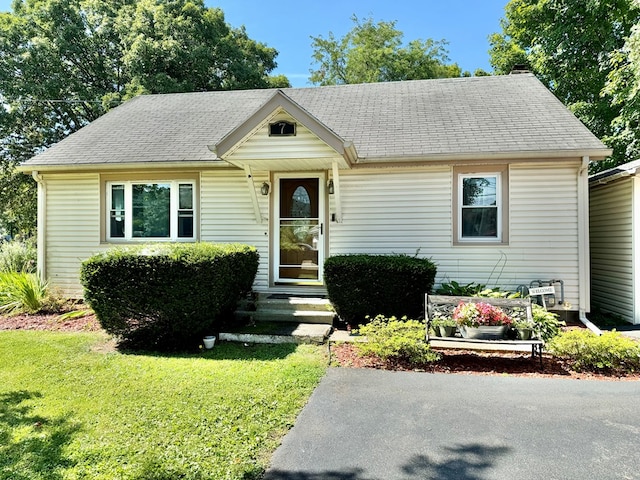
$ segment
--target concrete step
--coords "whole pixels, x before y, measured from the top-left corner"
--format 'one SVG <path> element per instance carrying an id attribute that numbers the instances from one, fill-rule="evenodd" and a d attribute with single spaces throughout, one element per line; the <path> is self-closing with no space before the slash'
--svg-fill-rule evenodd
<path id="1" fill-rule="evenodd" d="M 265 333 L 257 334 L 242 332 L 244 333 L 220 333 L 219 340 L 249 343 L 294 343 L 299 344 L 306 343 L 323 344 L 328 338 L 332 329 L 330 325 L 301 323 L 299 324 L 288 324 L 285 328 L 277 329 L 272 333 Z"/>
<path id="2" fill-rule="evenodd" d="M 295 311 L 296 310 L 304 310 L 329 311 L 333 311 L 332 305 L 328 299 L 322 298 L 292 297 L 286 299 L 282 298 L 270 298 L 266 297 L 258 299 L 257 306 L 258 310 L 266 309 L 287 310 Z"/>
<path id="3" fill-rule="evenodd" d="M 239 310 L 235 312 L 236 318 L 241 319 L 251 319 L 255 321 L 300 322 L 311 324 L 323 324 L 332 325 L 335 313 L 331 311 L 307 310 L 294 310 L 264 309 L 259 307 L 256 311 Z"/>

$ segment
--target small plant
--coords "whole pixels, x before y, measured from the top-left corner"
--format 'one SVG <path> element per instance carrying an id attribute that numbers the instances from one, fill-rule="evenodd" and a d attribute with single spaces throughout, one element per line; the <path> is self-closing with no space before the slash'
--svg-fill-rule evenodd
<path id="1" fill-rule="evenodd" d="M 37 255 L 35 246 L 32 241 L 24 241 L 13 240 L 15 241 L 0 243 L 0 272 L 14 272 L 35 273 L 36 267 L 36 259 Z"/>
<path id="2" fill-rule="evenodd" d="M 444 316 L 435 316 L 431 321 L 431 326 L 435 328 L 436 327 L 453 327 L 458 326 L 456 322 L 453 318 Z"/>
<path id="3" fill-rule="evenodd" d="M 42 279 L 36 274 L 20 272 L 4 272 L 0 274 L 0 313 L 12 314 L 27 313 L 35 313 L 43 309 L 46 305 L 48 301 L 48 287 L 47 282 Z"/>
<path id="4" fill-rule="evenodd" d="M 615 331 L 606 332 L 599 336 L 587 329 L 576 329 L 562 333 L 550 341 L 547 347 L 550 352 L 569 361 L 573 369 L 577 371 L 588 371 L 623 374 L 635 372 L 640 370 L 640 343 Z"/>
<path id="5" fill-rule="evenodd" d="M 487 287 L 483 284 L 478 284 L 474 282 L 465 285 L 461 285 L 455 281 L 450 282 L 442 283 L 440 287 L 436 290 L 436 294 L 440 295 L 459 296 L 475 296 Z"/>
<path id="6" fill-rule="evenodd" d="M 484 302 L 470 303 L 460 302 L 453 312 L 453 318 L 459 326 L 464 326 L 476 328 L 482 326 L 495 326 L 510 325 L 512 322 L 511 318 L 499 307 Z"/>
<path id="7" fill-rule="evenodd" d="M 430 346 L 426 341 L 424 322 L 404 318 L 400 321 L 395 317 L 386 318 L 382 315 L 378 315 L 368 324 L 360 327 L 358 332 L 367 337 L 367 341 L 356 345 L 362 355 L 373 354 L 385 361 L 405 361 L 415 366 L 436 362 L 441 358 L 440 354 L 432 350 Z"/>
<path id="8" fill-rule="evenodd" d="M 565 322 L 559 320 L 558 315 L 545 309 L 541 306 L 536 304 L 532 304 L 532 314 L 534 325 L 534 330 L 541 340 L 548 341 L 559 334 L 561 331 L 561 327 L 566 326 Z"/>

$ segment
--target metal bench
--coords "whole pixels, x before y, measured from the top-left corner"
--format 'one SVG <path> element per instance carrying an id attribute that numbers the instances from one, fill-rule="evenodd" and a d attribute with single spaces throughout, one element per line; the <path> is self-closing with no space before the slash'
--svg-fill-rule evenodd
<path id="1" fill-rule="evenodd" d="M 487 303 L 499 307 L 508 315 L 513 318 L 521 318 L 533 322 L 530 298 L 516 298 L 512 299 L 502 298 L 431 295 L 425 294 L 426 342 L 430 343 L 433 338 L 430 334 L 431 322 L 435 316 L 451 317 L 455 308 L 460 302 L 469 303 Z M 461 343 L 514 346 L 531 345 L 531 358 L 539 357 L 540 368 L 543 369 L 542 356 L 544 341 L 539 339 L 520 340 L 463 338 L 458 331 L 454 337 L 435 337 L 439 341 Z"/>

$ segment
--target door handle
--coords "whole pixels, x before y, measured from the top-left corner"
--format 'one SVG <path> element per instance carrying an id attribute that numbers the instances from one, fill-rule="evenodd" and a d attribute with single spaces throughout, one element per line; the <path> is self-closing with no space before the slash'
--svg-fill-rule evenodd
<path id="1" fill-rule="evenodd" d="M 323 235 L 323 223 L 320 223 L 320 235 Z"/>

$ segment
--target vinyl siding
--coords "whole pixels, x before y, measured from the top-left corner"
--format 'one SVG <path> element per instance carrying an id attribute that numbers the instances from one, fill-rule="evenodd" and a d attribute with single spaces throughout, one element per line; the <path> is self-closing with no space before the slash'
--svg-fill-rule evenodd
<path id="1" fill-rule="evenodd" d="M 82 298 L 82 288 L 79 282 L 80 265 L 82 261 L 104 248 L 100 246 L 100 221 L 99 176 L 95 174 L 81 175 L 47 175 L 43 177 L 46 184 L 46 208 L 47 216 L 45 225 L 46 245 L 46 275 L 51 285 L 60 291 L 63 295 L 74 298 Z"/>
<path id="2" fill-rule="evenodd" d="M 297 124 L 296 136 L 269 136 L 269 123 L 263 124 L 256 132 L 251 135 L 234 150 L 232 157 L 235 160 L 275 159 L 279 160 L 293 159 L 297 160 L 296 164 L 301 168 L 312 170 L 317 169 L 317 163 L 313 159 L 320 158 L 332 158 L 336 156 L 336 152 L 308 129 L 291 117 L 285 114 L 279 114 L 270 121 L 285 120 Z"/>
<path id="3" fill-rule="evenodd" d="M 259 269 L 254 286 L 258 289 L 263 289 L 268 286 L 269 250 L 268 202 L 272 195 L 264 196 L 260 194 L 260 187 L 264 181 L 269 181 L 266 173 L 253 175 L 253 181 L 261 211 L 262 221 L 258 222 L 256 218 L 244 173 L 240 170 L 229 170 L 222 172 L 207 172 L 201 174 L 201 240 L 216 243 L 242 243 L 252 245 L 256 247 L 260 256 Z"/>
<path id="4" fill-rule="evenodd" d="M 453 245 L 452 209 L 453 205 L 453 172 L 449 166 L 406 170 L 395 169 L 371 173 L 341 172 L 341 182 L 343 223 L 330 222 L 330 254 L 365 253 L 379 254 L 398 253 L 431 258 L 438 266 L 436 284 L 452 280 L 462 283 L 476 282 L 513 290 L 520 285 L 529 285 L 531 281 L 558 279 L 565 281 L 565 299 L 577 310 L 579 303 L 577 172 L 579 164 L 575 163 L 539 165 L 511 165 L 509 173 L 510 206 L 509 211 L 509 245 Z"/>
<path id="5" fill-rule="evenodd" d="M 633 203 L 635 178 L 629 177 L 603 185 L 592 187 L 590 194 L 590 220 L 591 266 L 592 277 L 591 282 L 593 305 L 621 316 L 626 320 L 633 323 L 640 323 L 635 305 L 634 290 L 635 286 L 634 271 L 634 240 Z"/>

